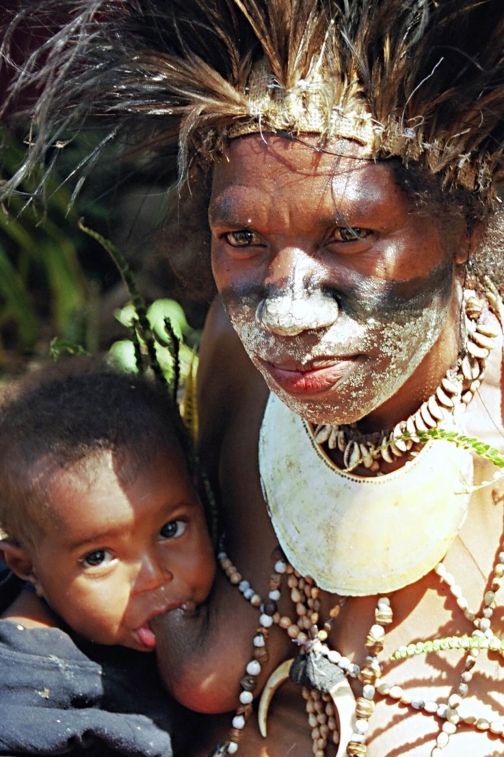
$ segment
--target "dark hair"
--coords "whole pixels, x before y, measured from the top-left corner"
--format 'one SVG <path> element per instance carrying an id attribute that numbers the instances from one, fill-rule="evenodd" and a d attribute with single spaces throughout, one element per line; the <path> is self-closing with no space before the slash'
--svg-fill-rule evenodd
<path id="1" fill-rule="evenodd" d="M 135 476 L 141 466 L 146 465 L 167 449 L 177 445 L 181 450 L 190 474 L 194 473 L 194 457 L 190 440 L 178 412 L 166 389 L 148 378 L 132 374 L 118 373 L 101 364 L 71 358 L 66 365 L 41 370 L 35 378 L 29 377 L 14 386 L 0 413 L 0 526 L 11 538 L 30 538 L 30 530 L 43 525 L 47 508 L 46 486 L 53 472 L 66 469 L 92 455 L 105 451 L 117 454 L 119 465 L 127 460 L 127 476 Z M 36 467 L 40 462 L 49 475 L 40 475 Z"/>

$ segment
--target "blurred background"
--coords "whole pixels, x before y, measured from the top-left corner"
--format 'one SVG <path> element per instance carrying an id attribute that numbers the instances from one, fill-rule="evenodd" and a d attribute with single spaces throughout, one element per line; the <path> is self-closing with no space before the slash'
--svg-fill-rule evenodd
<path id="1" fill-rule="evenodd" d="M 74 168 L 90 154 L 103 135 L 95 128 L 82 130 L 61 148 L 54 169 L 45 181 L 43 194 L 32 197 L 43 176 L 43 168 L 22 182 L 17 193 L 0 207 L 0 382 L 6 383 L 14 376 L 37 367 L 60 352 L 82 351 L 114 360 L 127 370 L 135 370 L 135 353 L 131 335 L 132 312 L 128 293 L 110 256 L 100 243 L 79 228 L 78 219 L 115 245 L 126 259 L 148 308 L 149 319 L 158 338 L 158 358 L 168 375 L 172 369 L 168 351 L 163 348 L 166 338 L 164 319 L 168 316 L 181 343 L 181 369 L 184 377 L 189 370 L 193 352 L 197 350 L 208 303 L 190 295 L 172 272 L 160 230 L 165 216 L 169 194 L 168 189 L 151 176 L 123 165 L 116 152 L 105 153 L 93 169 L 93 173 L 79 189 L 76 204 L 70 202 L 79 180 L 71 178 Z M 29 135 L 26 123 L 0 124 L 0 181 L 6 182 L 20 166 Z"/>

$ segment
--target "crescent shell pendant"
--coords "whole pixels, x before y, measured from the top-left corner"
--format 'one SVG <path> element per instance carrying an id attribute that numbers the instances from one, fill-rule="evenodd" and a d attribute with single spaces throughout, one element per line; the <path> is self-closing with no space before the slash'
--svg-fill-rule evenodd
<path id="1" fill-rule="evenodd" d="M 339 681 L 330 689 L 329 694 L 334 706 L 339 729 L 340 739 L 335 757 L 342 757 L 346 754 L 346 750 L 352 736 L 355 719 L 355 710 L 356 704 L 355 697 L 347 678 L 343 675 Z M 258 713 L 258 723 L 260 732 L 263 738 L 267 738 L 267 718 L 270 705 L 276 691 L 288 678 L 294 657 L 283 662 L 272 672 L 265 685 L 260 698 Z"/>

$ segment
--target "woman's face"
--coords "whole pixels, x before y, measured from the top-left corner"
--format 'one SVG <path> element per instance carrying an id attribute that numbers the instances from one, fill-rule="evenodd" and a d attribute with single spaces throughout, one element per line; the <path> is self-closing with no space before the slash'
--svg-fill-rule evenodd
<path id="1" fill-rule="evenodd" d="M 303 143 L 274 136 L 256 135 L 232 141 L 225 159 L 215 166 L 209 216 L 212 238 L 212 264 L 216 283 L 225 307 L 248 354 L 272 390 L 297 413 L 313 422 L 346 423 L 358 421 L 384 405 L 393 423 L 410 401 L 418 405 L 456 358 L 458 347 L 459 294 L 455 282 L 455 265 L 466 260 L 468 243 L 462 223 L 456 223 L 449 238 L 426 213 L 419 212 L 396 184 L 390 165 L 360 159 L 357 146 L 348 141 L 333 142 L 331 154 L 313 150 L 308 137 Z"/>

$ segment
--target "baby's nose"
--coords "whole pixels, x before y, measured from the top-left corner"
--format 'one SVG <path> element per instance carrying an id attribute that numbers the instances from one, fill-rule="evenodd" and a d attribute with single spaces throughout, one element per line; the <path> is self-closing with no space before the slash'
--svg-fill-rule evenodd
<path id="1" fill-rule="evenodd" d="M 167 567 L 162 565 L 156 560 L 149 558 L 145 558 L 142 562 L 135 581 L 135 591 L 139 593 L 147 591 L 154 591 L 173 580 L 173 575 Z"/>

